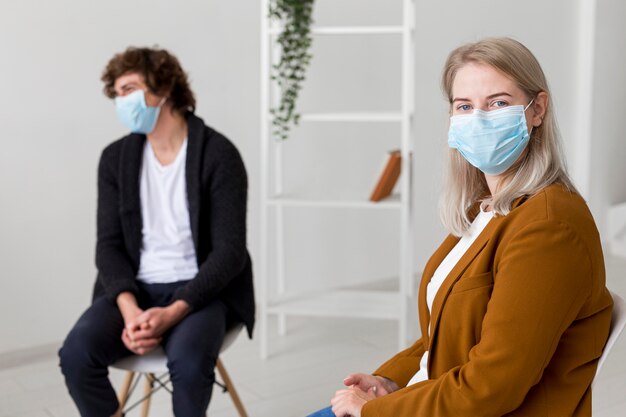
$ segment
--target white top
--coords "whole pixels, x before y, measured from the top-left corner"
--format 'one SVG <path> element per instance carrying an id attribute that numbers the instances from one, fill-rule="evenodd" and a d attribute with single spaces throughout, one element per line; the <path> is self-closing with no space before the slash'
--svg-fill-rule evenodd
<path id="1" fill-rule="evenodd" d="M 454 267 L 484 229 L 493 217 L 493 211 L 485 212 L 481 206 L 481 211 L 474 220 L 470 227 L 455 246 L 448 254 L 436 270 L 427 286 L 427 290 L 426 299 L 429 312 L 432 311 L 433 302 L 438 291 L 442 284 Z M 429 352 L 425 351 L 420 361 L 420 370 L 412 377 L 407 386 L 423 381 L 428 379 L 428 371 L 427 367 Z M 430 324 L 428 332 L 430 333 Z"/>
<path id="2" fill-rule="evenodd" d="M 140 180 L 140 196 L 143 225 L 142 230 L 142 245 L 140 253 L 140 263 L 137 279 L 146 283 L 168 283 L 192 279 L 198 272 L 196 257 L 190 226 L 185 173 L 187 145 L 187 139 L 185 139 L 174 161 L 166 166 L 160 165 L 148 140 L 144 148 Z"/>

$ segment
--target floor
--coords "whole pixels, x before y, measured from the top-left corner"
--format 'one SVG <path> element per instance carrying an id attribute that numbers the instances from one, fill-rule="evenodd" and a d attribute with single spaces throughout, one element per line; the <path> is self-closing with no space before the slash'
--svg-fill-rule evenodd
<path id="1" fill-rule="evenodd" d="M 249 341 L 242 334 L 221 358 L 237 387 L 250 417 L 301 417 L 316 409 L 326 405 L 336 389 L 340 388 L 343 377 L 354 371 L 370 371 L 396 352 L 397 328 L 392 322 L 366 320 L 293 318 L 288 321 L 288 336 L 276 336 L 271 343 L 272 357 L 264 361 L 260 359 L 257 340 Z M 50 354 L 36 362 L 0 370 L 0 417 L 76 417 L 78 414 L 66 391 L 54 355 Z M 626 334 L 617 343 L 594 389 L 594 417 L 623 416 L 626 405 Z M 608 287 L 626 298 L 626 259 L 608 258 L 607 265 Z M 228 417 L 237 415 L 228 395 L 215 388 L 209 411 L 210 417 Z M 152 404 L 151 417 L 171 417 L 169 393 L 161 392 L 156 394 Z M 123 372 L 113 371 L 111 376 L 115 386 L 119 387 L 124 376 Z M 127 416 L 139 416 L 136 408 Z"/>

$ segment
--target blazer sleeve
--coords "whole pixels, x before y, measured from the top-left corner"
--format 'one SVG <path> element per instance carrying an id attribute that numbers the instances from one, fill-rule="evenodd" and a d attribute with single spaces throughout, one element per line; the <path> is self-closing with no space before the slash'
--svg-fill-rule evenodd
<path id="1" fill-rule="evenodd" d="M 420 369 L 420 361 L 425 351 L 423 339 L 421 337 L 411 346 L 395 355 L 380 366 L 373 374 L 393 380 L 399 387 L 405 387 L 410 380 Z"/>
<path id="2" fill-rule="evenodd" d="M 245 267 L 248 261 L 246 242 L 247 186 L 247 175 L 241 156 L 233 144 L 224 138 L 220 138 L 219 142 L 212 148 L 214 165 L 210 175 L 209 200 L 209 214 L 208 219 L 200 219 L 201 227 L 209 227 L 208 232 L 211 248 L 206 259 L 200 264 L 198 274 L 187 284 L 176 291 L 174 299 L 183 299 L 194 309 L 199 308 L 218 295 Z"/>
<path id="3" fill-rule="evenodd" d="M 539 381 L 556 348 L 561 336 L 574 320 L 591 291 L 593 266 L 590 252 L 584 240 L 569 226 L 554 220 L 542 220 L 525 225 L 502 249 L 500 260 L 496 256 L 493 291 L 484 317 L 479 343 L 471 349 L 467 363 L 451 369 L 435 379 L 410 386 L 366 403 L 362 411 L 362 417 L 415 415 L 436 417 L 472 415 L 500 417 L 520 406 L 531 387 Z M 438 348 L 433 348 L 434 356 Z"/>
<path id="4" fill-rule="evenodd" d="M 98 171 L 97 229 L 96 258 L 96 264 L 98 271 L 98 278 L 107 296 L 114 301 L 119 293 L 127 291 L 135 293 L 139 290 L 135 281 L 136 272 L 125 246 L 120 214 L 119 188 L 117 178 L 118 171 L 117 167 L 119 159 L 115 157 L 112 147 L 108 147 L 103 152 L 100 159 Z"/>

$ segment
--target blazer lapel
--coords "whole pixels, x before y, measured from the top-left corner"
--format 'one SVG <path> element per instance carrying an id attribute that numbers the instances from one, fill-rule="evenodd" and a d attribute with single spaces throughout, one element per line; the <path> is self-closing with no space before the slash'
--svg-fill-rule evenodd
<path id="1" fill-rule="evenodd" d="M 120 215 L 123 226 L 126 230 L 126 240 L 133 258 L 137 265 L 139 264 L 139 254 L 141 246 L 142 234 L 142 225 L 140 195 L 140 174 L 142 163 L 143 151 L 146 139 L 145 135 L 131 134 L 123 142 L 121 153 L 119 171 L 119 181 Z"/>
<path id="2" fill-rule="evenodd" d="M 432 312 L 429 313 L 426 300 L 427 286 L 436 269 L 460 239 L 451 235 L 445 240 L 426 265 L 420 286 L 419 298 L 419 312 L 422 335 L 427 335 L 428 351 L 431 351 L 433 342 L 435 340 L 443 307 L 453 286 L 470 264 L 482 250 L 488 242 L 497 226 L 505 218 L 501 216 L 492 219 L 474 242 L 453 268 L 444 281 L 438 291 L 433 302 Z M 515 209 L 525 201 L 528 196 L 521 196 L 514 200 L 511 206 L 511 210 Z M 430 365 L 433 355 L 429 355 L 429 362 L 428 367 L 430 370 Z M 476 205 L 472 210 L 478 210 L 480 205 Z"/>
<path id="3" fill-rule="evenodd" d="M 203 149 L 204 124 L 202 120 L 190 113 L 187 118 L 188 128 L 188 138 L 186 162 L 186 180 L 187 196 L 190 219 L 190 226 L 197 255 L 199 250 L 199 225 L 201 192 L 201 168 Z"/>
<path id="4" fill-rule="evenodd" d="M 437 268 L 458 242 L 460 238 L 453 235 L 448 235 L 448 236 L 434 253 L 428 261 L 424 269 L 420 283 L 420 288 L 418 294 L 418 305 L 420 326 L 422 337 L 428 340 L 428 328 L 430 321 L 430 313 L 427 306 L 426 296 L 427 294 L 427 286 Z"/>
<path id="5" fill-rule="evenodd" d="M 444 281 L 438 291 L 433 302 L 432 310 L 430 320 L 430 328 L 429 351 L 432 349 L 433 340 L 435 340 L 443 307 L 453 286 L 458 280 L 469 265 L 483 249 L 491 237 L 498 224 L 502 221 L 503 217 L 497 217 L 492 219 L 470 247 L 453 268 Z"/>

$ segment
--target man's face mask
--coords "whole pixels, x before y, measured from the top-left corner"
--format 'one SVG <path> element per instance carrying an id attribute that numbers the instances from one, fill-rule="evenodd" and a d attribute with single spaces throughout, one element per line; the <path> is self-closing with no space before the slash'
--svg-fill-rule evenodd
<path id="1" fill-rule="evenodd" d="M 116 112 L 119 119 L 124 125 L 134 133 L 138 133 L 147 134 L 153 131 L 157 121 L 161 107 L 166 99 L 163 99 L 159 105 L 155 107 L 147 106 L 145 99 L 145 94 L 143 90 L 137 90 L 125 96 L 119 96 L 115 98 Z"/>

